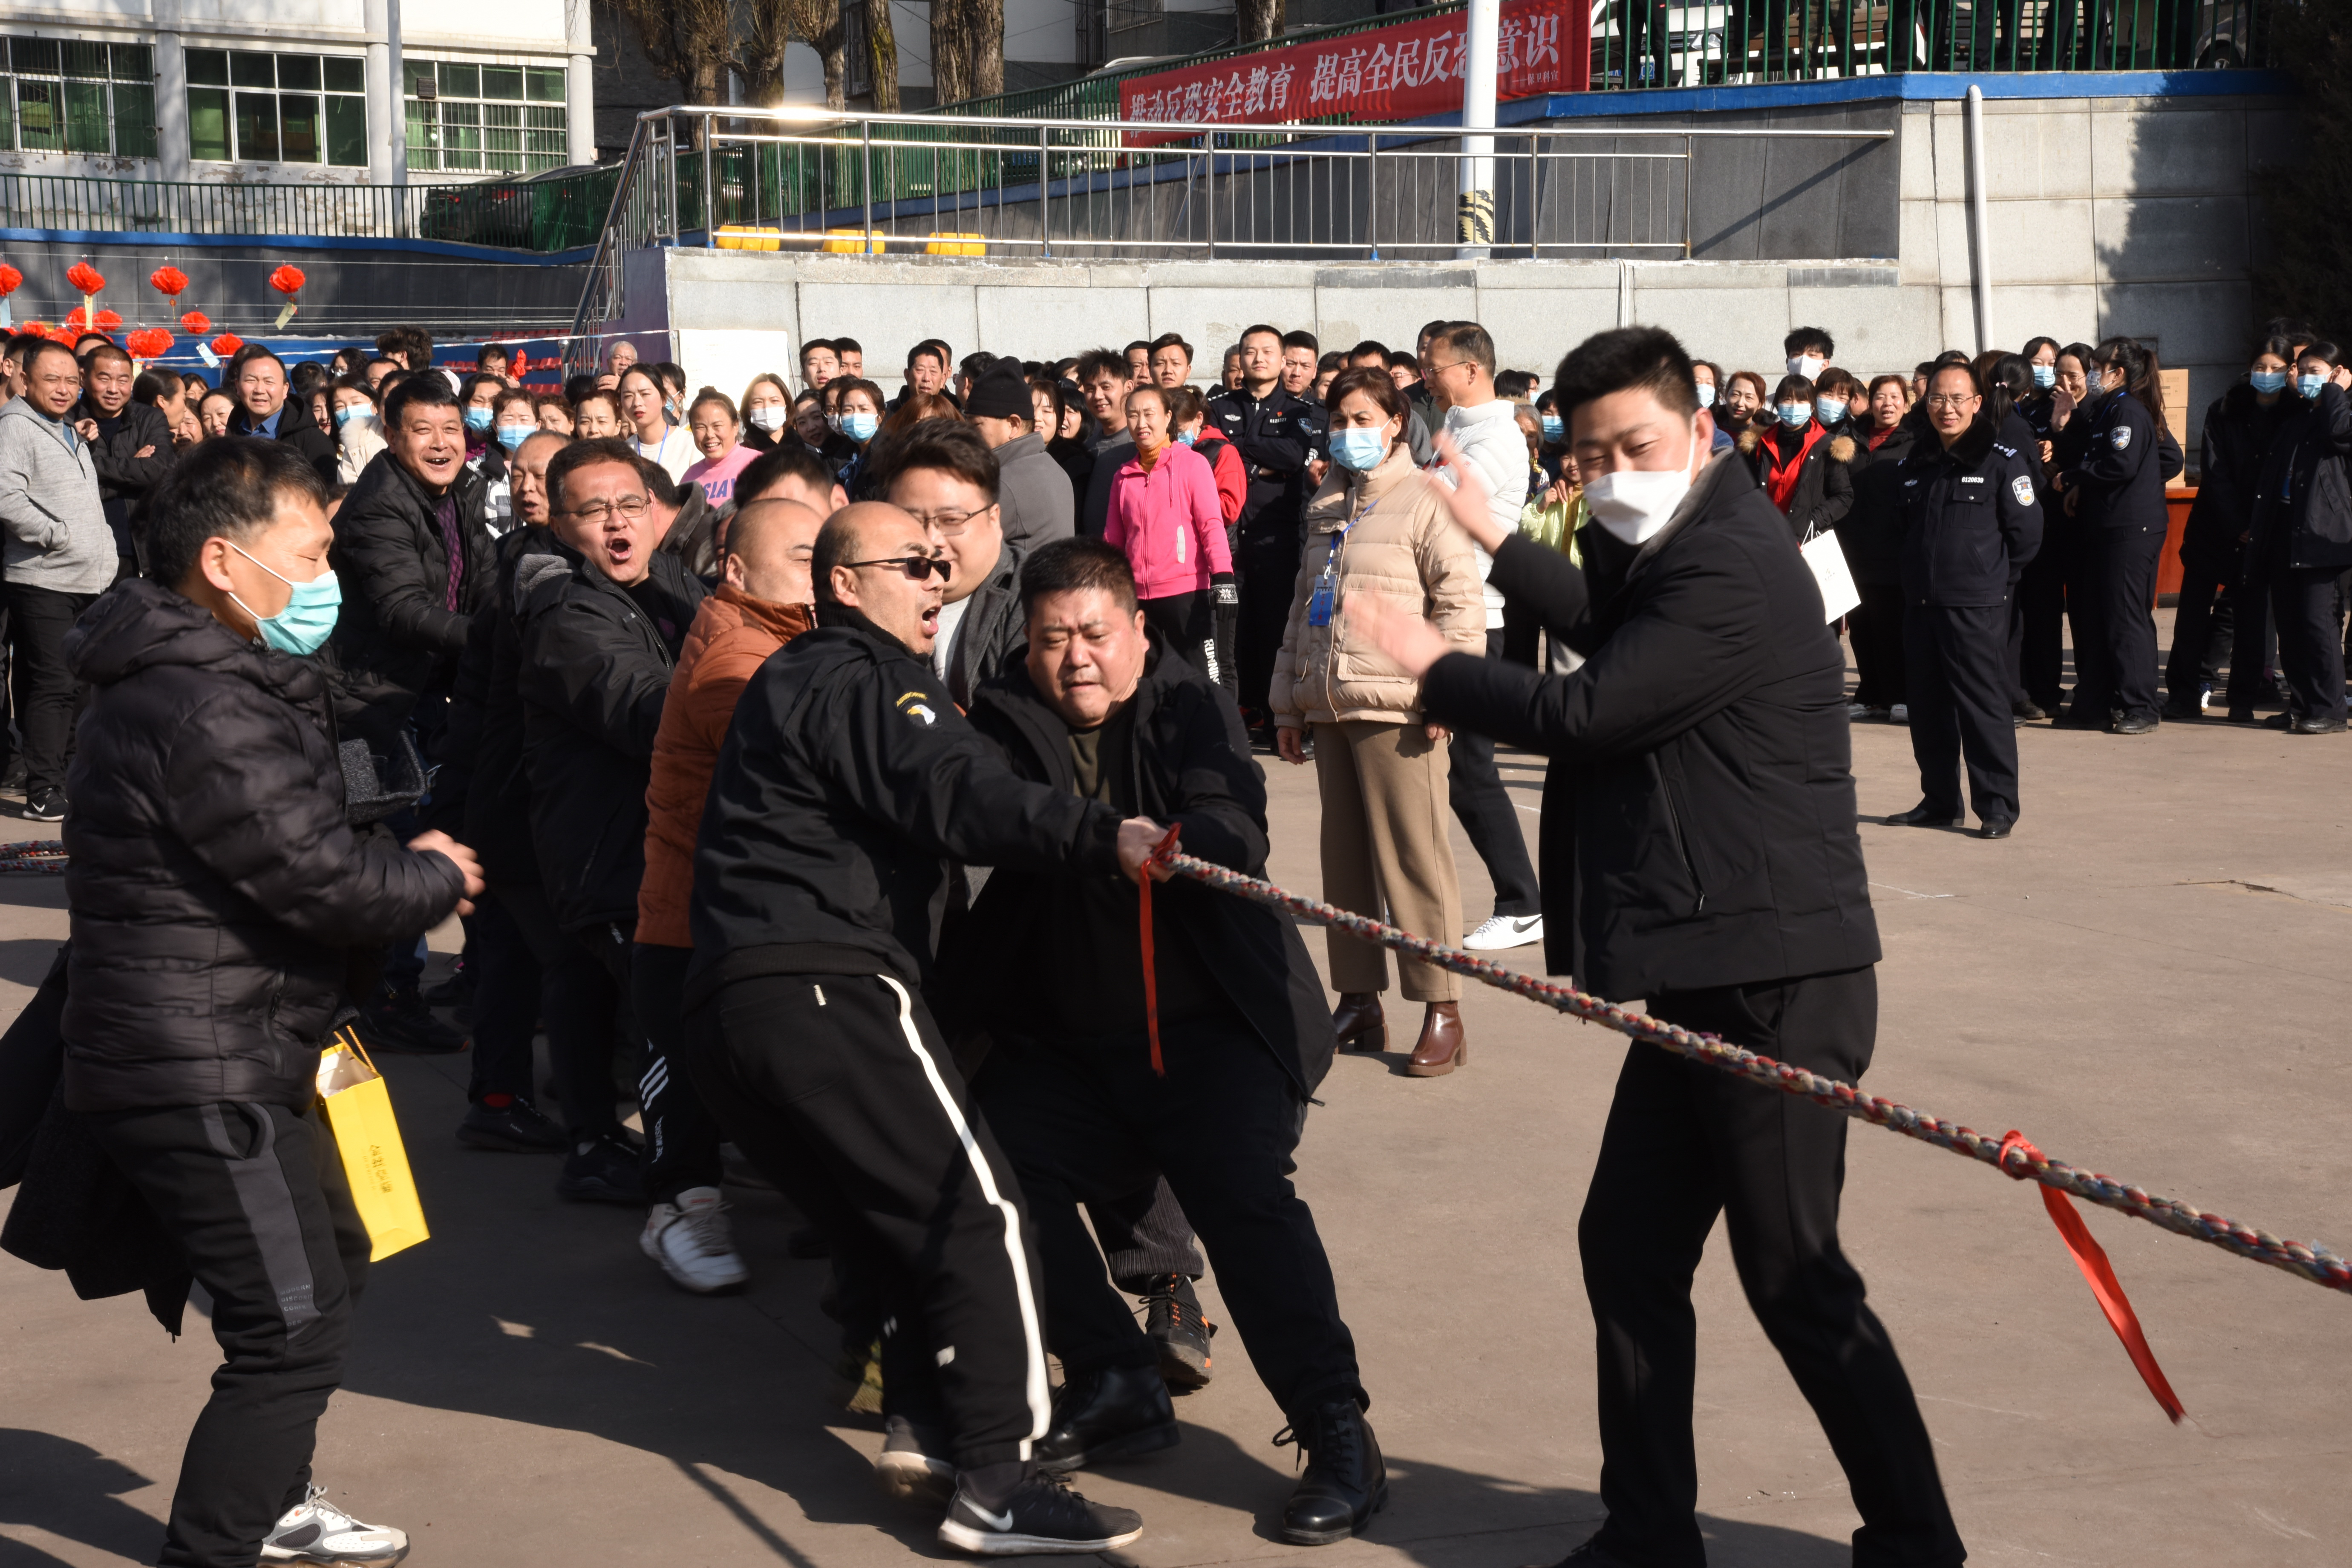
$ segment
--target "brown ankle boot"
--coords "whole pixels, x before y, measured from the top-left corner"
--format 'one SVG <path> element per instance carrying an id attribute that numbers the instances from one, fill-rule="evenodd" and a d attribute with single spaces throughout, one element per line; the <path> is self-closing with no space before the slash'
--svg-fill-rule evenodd
<path id="1" fill-rule="evenodd" d="M 1427 1005 L 1422 1033 L 1405 1069 L 1406 1076 L 1432 1077 L 1446 1075 L 1466 1062 L 1466 1043 L 1457 1002 L 1433 1002 Z"/>
<path id="2" fill-rule="evenodd" d="M 1381 1052 L 1386 1048 L 1386 1030 L 1380 997 L 1377 993 L 1342 993 L 1333 1015 L 1333 1026 L 1338 1037 L 1338 1048 Z"/>

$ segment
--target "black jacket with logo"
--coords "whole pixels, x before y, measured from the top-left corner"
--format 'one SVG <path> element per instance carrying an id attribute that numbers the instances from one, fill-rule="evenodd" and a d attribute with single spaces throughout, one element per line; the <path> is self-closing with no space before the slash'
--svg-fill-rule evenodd
<path id="1" fill-rule="evenodd" d="M 1549 755 L 1540 840 L 1549 968 L 1619 998 L 1844 971 L 1875 963 L 1881 954 L 1858 835 L 1843 650 L 1789 527 L 1738 458 L 1712 459 L 1668 526 L 1634 551 L 1588 527 L 1583 567 L 1523 534 L 1505 540 L 1489 581 L 1587 658 L 1573 674 L 1553 678 L 1497 659 L 1448 654 L 1429 670 L 1423 687 L 1427 716 Z"/>
<path id="2" fill-rule="evenodd" d="M 2019 578 L 2042 544 L 2042 518 L 2032 464 L 2024 453 L 1997 441 L 1992 423 L 1981 411 L 1949 449 L 1933 437 L 1916 443 L 1898 470 L 1902 510 L 1901 577 L 1906 604 L 1943 606 L 1986 606 L 2005 604 Z"/>
<path id="3" fill-rule="evenodd" d="M 1250 754 L 1245 730 L 1231 698 L 1172 651 L 1155 631 L 1149 662 L 1136 694 L 1125 775 L 1134 780 L 1136 812 L 1178 829 L 1186 853 L 1263 879 L 1268 844 L 1264 776 Z M 1296 927 L 1266 907 L 1178 878 L 1154 886 L 1155 940 L 1190 942 L 1198 971 L 1211 977 L 1307 1096 L 1327 1073 L 1337 1045 L 1321 984 Z M 1049 900 L 1070 897 L 1071 879 L 1001 868 L 995 870 L 940 957 L 949 992 L 969 1021 L 1000 1034 L 1024 1034 L 1024 998 L 1055 984 L 1055 952 L 1040 951 L 1030 936 Z M 1025 668 L 1015 666 L 984 685 L 971 707 L 972 725 L 998 746 L 1018 775 L 1068 793 L 1076 787 L 1066 723 L 1037 692 Z M 1131 911 L 1134 886 L 1113 871 Z M 1136 995 L 1132 1019 L 1141 1027 L 1144 998 Z M 1119 1021 L 1103 1020 L 1106 1034 Z"/>
<path id="4" fill-rule="evenodd" d="M 2167 528 L 2164 459 L 2159 450 L 2158 429 L 2148 407 L 2120 386 L 2076 408 L 2063 434 L 2066 448 L 2062 459 L 2061 490 L 2080 492 L 2072 512 L 2077 525 L 2086 532 L 2105 529 L 2154 529 L 2160 538 Z"/>
<path id="5" fill-rule="evenodd" d="M 717 764 L 697 843 L 688 1003 L 697 1006 L 730 980 L 764 973 L 892 973 L 912 986 L 929 981 L 947 900 L 949 860 L 1034 873 L 1117 874 L 1118 815 L 1108 806 L 1019 778 L 959 710 L 927 663 L 852 609 L 821 605 L 818 626 L 770 658 L 744 689 Z"/>
<path id="6" fill-rule="evenodd" d="M 1227 390 L 1207 402 L 1207 416 L 1221 435 L 1234 445 L 1248 466 L 1248 494 L 1234 527 L 1244 542 L 1260 538 L 1286 540 L 1294 555 L 1300 548 L 1301 507 L 1306 497 L 1303 470 L 1321 431 L 1314 408 L 1276 384 L 1263 398 L 1255 396 L 1244 387 Z"/>
<path id="7" fill-rule="evenodd" d="M 707 590 L 674 556 L 654 552 L 648 576 L 633 591 L 612 583 L 571 547 L 551 538 L 544 553 L 526 554 L 517 563 L 513 585 L 520 636 L 519 692 L 522 717 L 524 767 L 530 781 L 531 837 L 554 915 L 566 931 L 635 918 L 647 819 L 646 798 L 655 740 L 678 651 Z"/>

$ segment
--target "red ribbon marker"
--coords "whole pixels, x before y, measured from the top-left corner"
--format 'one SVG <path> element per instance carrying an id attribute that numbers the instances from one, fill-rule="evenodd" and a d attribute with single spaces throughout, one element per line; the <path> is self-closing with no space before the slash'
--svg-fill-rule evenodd
<path id="1" fill-rule="evenodd" d="M 1139 872 L 1139 926 L 1142 975 L 1146 1004 L 1150 1063 L 1155 1075 L 1164 1079 L 1165 1075 L 1158 1022 L 1155 953 L 1151 894 L 1153 878 L 1150 869 L 1153 864 L 1168 865 L 1177 847 L 1179 828 L 1171 826 Z"/>
<path id="2" fill-rule="evenodd" d="M 2183 1420 L 2186 1411 L 2158 1365 L 2139 1322 L 2101 1246 L 2094 1239 L 2068 1195 L 2047 1185 L 2039 1185 L 2044 1205 L 2107 1320 L 2153 1396 L 2176 1426 Z M 2020 1181 L 2032 1179 L 2031 1173 L 2010 1169 L 2011 1150 L 2021 1152 L 2028 1163 L 2048 1163 L 2042 1152 L 2017 1130 L 2005 1134 L 1999 1152 L 2000 1169 Z"/>

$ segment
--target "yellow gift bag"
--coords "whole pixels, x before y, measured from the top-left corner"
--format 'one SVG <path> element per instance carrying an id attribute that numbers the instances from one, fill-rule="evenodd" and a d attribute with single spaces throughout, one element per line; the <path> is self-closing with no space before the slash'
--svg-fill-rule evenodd
<path id="1" fill-rule="evenodd" d="M 318 1068 L 317 1088 L 337 1142 L 354 1203 L 372 1241 L 371 1261 L 377 1261 L 428 1238 L 428 1231 L 384 1080 L 368 1058 L 355 1031 L 346 1026 L 331 1035 Z"/>

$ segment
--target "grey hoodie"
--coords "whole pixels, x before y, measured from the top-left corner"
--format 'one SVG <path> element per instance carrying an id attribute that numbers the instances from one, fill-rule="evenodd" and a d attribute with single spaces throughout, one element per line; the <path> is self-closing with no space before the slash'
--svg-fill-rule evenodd
<path id="1" fill-rule="evenodd" d="M 1068 475 L 1047 451 L 1044 441 L 1034 430 L 996 449 L 1000 470 L 998 497 L 1005 539 L 1030 552 L 1053 539 L 1070 537 L 1074 531 L 1074 496 Z"/>
<path id="2" fill-rule="evenodd" d="M 105 518 L 93 461 L 86 443 L 61 422 L 46 418 L 20 396 L 0 407 L 0 532 L 5 532 L 5 580 L 62 593 L 97 595 L 111 586 L 118 570 L 116 543 Z"/>

